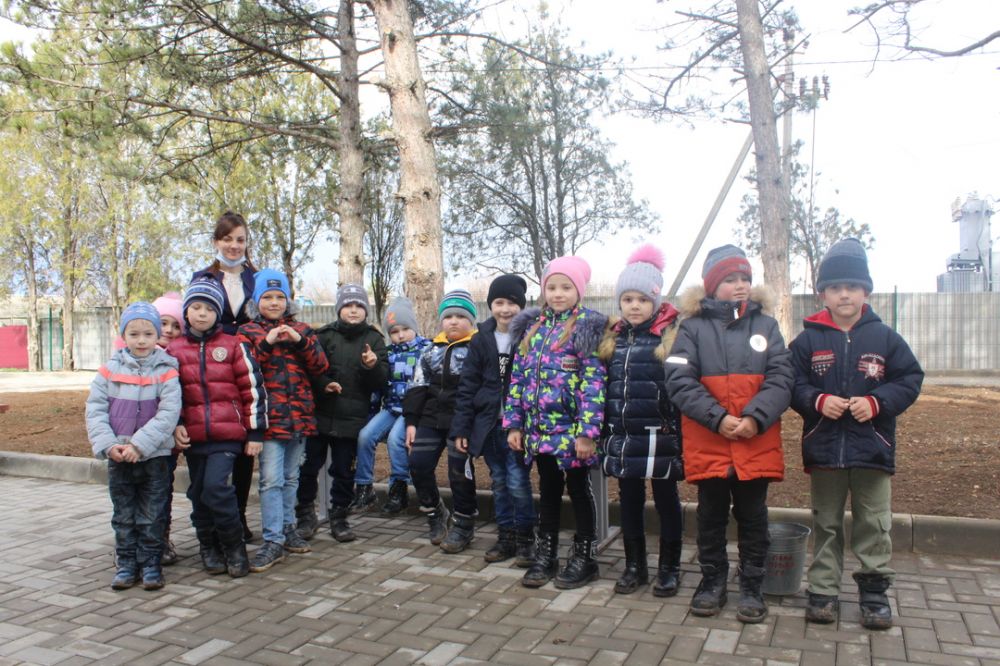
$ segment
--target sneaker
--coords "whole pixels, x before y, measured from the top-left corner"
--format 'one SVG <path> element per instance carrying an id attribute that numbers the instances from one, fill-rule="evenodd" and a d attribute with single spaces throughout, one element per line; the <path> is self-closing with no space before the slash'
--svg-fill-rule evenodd
<path id="1" fill-rule="evenodd" d="M 161 566 L 145 566 L 142 571 L 142 586 L 144 590 L 151 591 L 163 588 L 165 584 L 165 579 L 163 575 Z"/>
<path id="2" fill-rule="evenodd" d="M 282 545 L 271 541 L 266 541 L 254 554 L 250 566 L 250 571 L 254 573 L 259 573 L 265 571 L 285 559 L 284 549 Z"/>
<path id="3" fill-rule="evenodd" d="M 293 553 L 307 553 L 312 551 L 308 543 L 298 532 L 294 524 L 289 524 L 284 527 L 285 542 L 283 543 L 284 550 Z"/>
<path id="4" fill-rule="evenodd" d="M 117 570 L 110 587 L 115 590 L 123 590 L 131 588 L 138 582 L 139 576 L 138 564 L 133 560 L 116 557 L 117 566 Z"/>

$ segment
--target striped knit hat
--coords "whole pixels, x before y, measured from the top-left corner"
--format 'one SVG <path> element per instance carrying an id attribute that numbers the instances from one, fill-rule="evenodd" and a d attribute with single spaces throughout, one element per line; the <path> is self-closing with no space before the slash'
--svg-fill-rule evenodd
<path id="1" fill-rule="evenodd" d="M 728 275 L 739 272 L 744 273 L 752 280 L 752 268 L 743 250 L 736 246 L 728 244 L 710 250 L 703 266 L 702 276 L 706 295 L 712 299 L 719 286 Z"/>
<path id="2" fill-rule="evenodd" d="M 191 303 L 197 301 L 203 302 L 212 307 L 218 318 L 222 317 L 225 301 L 225 294 L 221 285 L 214 277 L 206 275 L 193 280 L 186 288 L 183 304 L 183 310 L 186 320 L 186 313 Z"/>
<path id="3" fill-rule="evenodd" d="M 125 329 L 128 323 L 135 320 L 146 320 L 152 323 L 159 339 L 162 332 L 160 318 L 160 314 L 152 304 L 142 301 L 131 303 L 126 307 L 122 313 L 120 320 L 120 335 L 124 335 Z"/>
<path id="4" fill-rule="evenodd" d="M 458 315 L 468 318 L 474 325 L 478 316 L 477 309 L 469 291 L 462 289 L 456 289 L 446 293 L 439 307 L 438 314 L 439 321 L 443 321 L 447 317 L 453 315 Z"/>

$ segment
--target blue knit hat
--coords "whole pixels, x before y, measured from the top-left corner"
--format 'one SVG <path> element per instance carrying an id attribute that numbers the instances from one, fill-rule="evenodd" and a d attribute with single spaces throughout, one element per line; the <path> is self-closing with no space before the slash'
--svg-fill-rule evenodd
<path id="1" fill-rule="evenodd" d="M 274 290 L 279 291 L 285 295 L 286 299 L 291 300 L 289 283 L 286 275 L 279 271 L 272 269 L 262 269 L 254 275 L 255 286 L 252 296 L 253 302 L 259 304 L 260 299 L 266 292 Z"/>
<path id="2" fill-rule="evenodd" d="M 218 318 L 222 317 L 225 301 L 225 294 L 221 285 L 214 277 L 206 275 L 195 279 L 187 286 L 183 303 L 183 311 L 186 320 L 186 313 L 191 303 L 195 301 L 203 302 L 212 307 Z"/>
<path id="3" fill-rule="evenodd" d="M 125 329 L 128 323 L 135 320 L 146 320 L 151 322 L 156 330 L 157 338 L 162 335 L 160 314 L 152 304 L 142 301 L 130 303 L 121 314 L 119 333 L 124 336 Z"/>

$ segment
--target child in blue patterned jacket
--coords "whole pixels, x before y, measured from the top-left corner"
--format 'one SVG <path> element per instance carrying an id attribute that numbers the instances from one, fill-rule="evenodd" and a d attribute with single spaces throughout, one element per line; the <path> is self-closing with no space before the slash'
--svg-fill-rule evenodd
<path id="1" fill-rule="evenodd" d="M 160 314 L 150 303 L 138 302 L 128 306 L 122 314 L 119 330 L 127 346 L 116 351 L 94 378 L 86 405 L 86 422 L 89 442 L 97 459 L 108 459 L 109 489 L 113 505 L 112 526 L 114 530 L 117 568 L 111 587 L 117 590 L 130 588 L 140 580 L 145 590 L 161 589 L 165 584 L 161 562 L 166 524 L 165 506 L 170 489 L 170 454 L 174 444 L 173 433 L 181 411 L 181 392 L 178 376 L 178 361 L 156 345 L 161 333 Z"/>
<path id="2" fill-rule="evenodd" d="M 408 452 L 405 443 L 405 422 L 403 416 L 403 398 L 421 355 L 431 344 L 430 340 L 419 335 L 416 319 L 411 300 L 398 296 L 387 308 L 383 316 L 384 330 L 391 342 L 388 357 L 390 376 L 383 394 L 382 407 L 359 433 L 355 477 L 356 491 L 351 510 L 358 513 L 365 512 L 374 506 L 373 473 L 376 445 L 387 437 L 387 450 L 390 462 L 390 485 L 386 501 L 381 510 L 383 514 L 392 515 L 398 513 L 408 506 L 407 484 L 409 480 Z"/>

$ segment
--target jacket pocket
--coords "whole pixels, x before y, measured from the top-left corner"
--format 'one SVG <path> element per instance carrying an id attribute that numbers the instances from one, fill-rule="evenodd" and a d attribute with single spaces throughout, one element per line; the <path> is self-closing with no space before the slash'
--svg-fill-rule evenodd
<path id="1" fill-rule="evenodd" d="M 879 431 L 877 427 L 872 423 L 872 428 L 877 440 L 886 447 L 890 449 L 894 449 L 896 443 L 881 433 Z"/>

